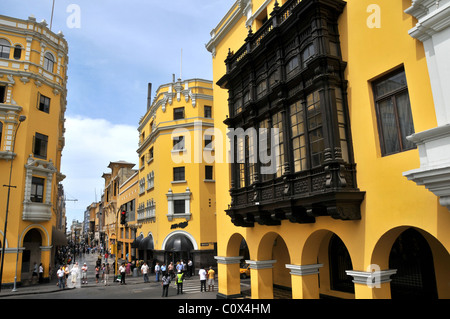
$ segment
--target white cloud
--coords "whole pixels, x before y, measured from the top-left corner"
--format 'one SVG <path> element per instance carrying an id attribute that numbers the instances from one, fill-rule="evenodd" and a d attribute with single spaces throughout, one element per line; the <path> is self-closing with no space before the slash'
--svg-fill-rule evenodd
<path id="1" fill-rule="evenodd" d="M 63 183 L 67 199 L 77 199 L 77 202 L 66 202 L 66 213 L 69 225 L 74 218 L 82 222 L 84 209 L 97 199 L 100 200 L 101 192 L 104 186 L 104 180 L 101 175 L 111 171 L 108 167 L 109 163 L 113 161 L 123 160 L 133 163 L 138 163 L 138 156 L 136 152 L 138 145 L 138 134 L 137 127 L 126 125 L 121 125 L 113 124 L 104 119 L 95 119 L 77 116 L 79 117 L 67 117 L 65 125 L 66 129 L 65 136 L 65 145 L 62 158 L 61 171 L 66 177 Z"/>

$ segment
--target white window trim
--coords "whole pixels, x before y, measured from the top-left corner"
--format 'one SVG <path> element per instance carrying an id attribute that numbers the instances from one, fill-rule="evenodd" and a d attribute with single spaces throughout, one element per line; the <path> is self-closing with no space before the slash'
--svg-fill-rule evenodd
<path id="1" fill-rule="evenodd" d="M 185 218 L 186 220 L 190 220 L 192 215 L 190 211 L 190 198 L 192 193 L 190 191 L 189 187 L 187 187 L 185 192 L 183 193 L 173 193 L 171 189 L 170 188 L 167 194 L 166 193 L 168 204 L 168 214 L 166 215 L 169 221 L 171 221 L 175 218 Z M 174 214 L 174 201 L 176 200 L 185 200 L 185 213 L 183 214 Z"/>

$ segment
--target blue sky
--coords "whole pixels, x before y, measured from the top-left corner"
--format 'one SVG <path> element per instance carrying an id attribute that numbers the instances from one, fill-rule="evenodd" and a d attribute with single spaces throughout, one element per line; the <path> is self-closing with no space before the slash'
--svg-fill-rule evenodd
<path id="1" fill-rule="evenodd" d="M 152 99 L 158 86 L 172 81 L 172 74 L 180 78 L 181 50 L 182 54 L 182 79 L 201 78 L 212 80 L 212 57 L 205 47 L 210 38 L 210 31 L 216 26 L 231 7 L 235 0 L 93 0 L 55 0 L 52 32 L 62 31 L 69 45 L 68 88 L 66 119 L 66 145 L 63 151 L 61 172 L 67 176 L 63 183 L 67 199 L 78 199 L 77 203 L 69 200 L 66 204 L 68 227 L 74 218 L 81 221 L 86 207 L 100 197 L 104 182 L 102 174 L 109 171 L 107 167 L 111 161 L 123 160 L 138 163 L 137 147 L 138 137 L 137 127 L 140 117 L 145 114 L 147 101 L 147 87 L 149 82 L 153 84 Z M 44 19 L 50 24 L 53 0 L 0 0 L 0 14 L 26 20 L 32 14 L 39 23 Z M 78 6 L 80 15 L 74 15 L 71 4 Z M 74 28 L 69 22 L 80 22 Z"/>

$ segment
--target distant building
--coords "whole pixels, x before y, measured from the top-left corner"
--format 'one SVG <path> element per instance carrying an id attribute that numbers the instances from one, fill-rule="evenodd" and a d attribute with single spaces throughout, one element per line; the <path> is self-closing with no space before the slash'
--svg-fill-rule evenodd
<path id="1" fill-rule="evenodd" d="M 139 258 L 150 262 L 175 263 L 182 259 L 186 262 L 191 259 L 196 267 L 216 264 L 213 257 L 216 252 L 215 170 L 213 161 L 204 160 L 214 155 L 214 123 L 213 86 L 211 81 L 200 79 L 179 80 L 173 82 L 161 85 L 157 90 L 152 103 L 149 95 L 147 111 L 140 121 L 138 130 L 140 135 L 138 152 L 139 156 L 139 191 L 137 211 L 137 222 L 143 225 L 138 229 L 139 235 L 134 245 L 138 251 Z"/>

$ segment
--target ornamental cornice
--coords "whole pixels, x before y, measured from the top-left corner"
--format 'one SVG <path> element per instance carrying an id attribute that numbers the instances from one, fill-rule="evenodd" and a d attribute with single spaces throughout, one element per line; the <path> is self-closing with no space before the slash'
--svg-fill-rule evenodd
<path id="1" fill-rule="evenodd" d="M 405 13 L 410 14 L 419 20 L 413 28 L 409 30 L 409 34 L 413 37 L 423 42 L 437 33 L 449 27 L 450 27 L 450 2 L 443 4 L 439 1 L 433 0 L 416 0 L 412 2 L 412 6 L 405 10 Z"/>

